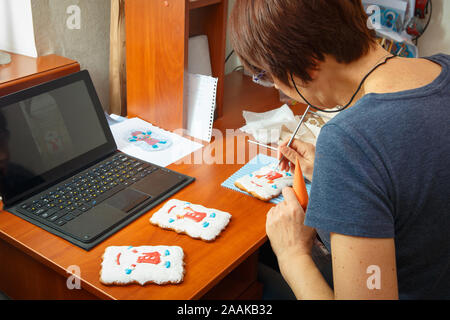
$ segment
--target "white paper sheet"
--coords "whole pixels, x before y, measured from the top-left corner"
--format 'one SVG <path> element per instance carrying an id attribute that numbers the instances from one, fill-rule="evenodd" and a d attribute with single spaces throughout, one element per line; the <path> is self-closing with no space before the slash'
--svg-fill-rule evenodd
<path id="1" fill-rule="evenodd" d="M 203 145 L 162 129 L 154 126 L 144 120 L 137 118 L 134 118 L 115 124 L 110 127 L 119 150 L 129 155 L 154 164 L 165 167 L 179 160 L 203 147 Z M 138 139 L 132 139 L 137 136 L 136 132 L 151 132 L 153 136 L 159 138 L 140 141 L 129 141 Z M 166 144 L 162 145 L 160 149 L 156 148 L 153 149 L 153 146 L 158 145 L 155 140 L 164 140 Z"/>

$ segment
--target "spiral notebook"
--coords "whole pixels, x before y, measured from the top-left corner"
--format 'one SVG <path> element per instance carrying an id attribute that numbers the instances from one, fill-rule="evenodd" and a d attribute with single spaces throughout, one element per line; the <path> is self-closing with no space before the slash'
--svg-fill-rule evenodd
<path id="1" fill-rule="evenodd" d="M 218 79 L 213 77 L 197 74 L 188 73 L 188 78 L 186 94 L 187 94 L 187 119 L 186 124 L 187 134 L 193 137 L 207 142 L 211 141 L 216 103 L 216 96 Z"/>

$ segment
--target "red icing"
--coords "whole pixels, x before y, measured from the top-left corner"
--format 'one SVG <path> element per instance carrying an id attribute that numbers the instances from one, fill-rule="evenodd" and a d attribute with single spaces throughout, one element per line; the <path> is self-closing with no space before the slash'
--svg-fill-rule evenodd
<path id="1" fill-rule="evenodd" d="M 175 205 L 171 207 L 168 211 L 169 214 L 176 206 L 177 205 Z"/>
<path id="2" fill-rule="evenodd" d="M 117 265 L 120 265 L 120 259 L 121 253 L 118 253 L 116 260 Z"/>
<path id="3" fill-rule="evenodd" d="M 187 213 L 183 216 L 186 218 L 189 218 L 197 222 L 201 222 L 207 215 L 206 213 L 201 212 L 197 212 L 192 209 L 193 208 L 187 207 L 186 210 L 192 211 Z"/>
<path id="4" fill-rule="evenodd" d="M 134 250 L 131 251 L 134 253 L 138 253 L 138 251 L 134 249 Z"/>
<path id="5" fill-rule="evenodd" d="M 269 173 L 269 175 L 267 175 L 267 179 L 270 180 L 275 180 L 283 177 L 283 175 L 277 172 L 272 171 L 272 172 Z"/>
<path id="6" fill-rule="evenodd" d="M 258 184 L 253 181 L 250 182 L 252 183 L 259 187 L 263 187 L 262 186 Z"/>
<path id="7" fill-rule="evenodd" d="M 155 264 L 159 264 L 161 260 L 160 259 L 161 254 L 158 252 L 153 252 L 149 253 L 143 253 L 143 255 L 139 257 L 138 256 L 137 263 L 144 263 Z"/>
<path id="8" fill-rule="evenodd" d="M 258 175 L 255 177 L 260 178 L 265 177 L 267 179 L 271 181 L 278 179 L 283 177 L 283 175 L 277 172 L 273 171 L 272 171 L 265 175 Z"/>

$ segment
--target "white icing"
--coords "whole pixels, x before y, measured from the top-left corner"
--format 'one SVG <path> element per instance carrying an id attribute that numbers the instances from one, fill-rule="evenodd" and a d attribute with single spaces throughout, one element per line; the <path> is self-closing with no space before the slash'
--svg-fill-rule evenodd
<path id="1" fill-rule="evenodd" d="M 152 224 L 158 225 L 163 228 L 171 229 L 179 233 L 185 233 L 193 238 L 199 238 L 207 241 L 211 241 L 215 239 L 228 224 L 231 217 L 229 213 L 214 209 L 207 208 L 200 205 L 192 204 L 188 202 L 172 199 L 165 204 L 160 210 L 153 214 L 150 220 Z M 194 214 L 193 211 L 202 213 L 207 215 L 198 217 L 198 221 L 188 217 L 191 213 L 195 218 L 199 215 Z"/>
<path id="2" fill-rule="evenodd" d="M 106 248 L 103 258 L 102 267 L 100 277 L 101 282 L 105 284 L 114 284 L 123 285 L 137 282 L 142 285 L 151 282 L 158 284 L 175 283 L 179 283 L 183 280 L 184 274 L 184 261 L 183 263 L 184 253 L 181 247 L 175 246 L 143 246 L 139 247 L 125 246 L 113 246 Z M 160 261 L 158 264 L 148 263 L 138 263 L 139 258 L 145 256 L 145 253 L 152 253 L 158 251 Z"/>
<path id="3" fill-rule="evenodd" d="M 291 173 L 277 170 L 272 166 L 266 166 L 256 171 L 249 175 L 247 175 L 236 180 L 235 184 L 239 187 L 237 184 L 239 184 L 244 188 L 246 192 L 252 192 L 256 194 L 263 199 L 269 200 L 276 197 L 281 194 L 283 188 L 287 187 L 291 187 L 293 184 L 293 176 Z M 268 179 L 268 175 L 273 172 L 281 175 L 281 177 L 274 180 Z"/>

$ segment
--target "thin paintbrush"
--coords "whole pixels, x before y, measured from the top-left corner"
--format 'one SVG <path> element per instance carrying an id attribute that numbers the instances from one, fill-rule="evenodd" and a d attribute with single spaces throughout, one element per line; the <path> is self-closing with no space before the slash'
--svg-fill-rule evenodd
<path id="1" fill-rule="evenodd" d="M 292 136 L 287 145 L 287 147 L 289 147 L 291 146 L 293 141 L 301 126 L 306 116 L 310 110 L 311 106 L 308 106 L 299 123 Z M 278 169 L 280 165 L 284 158 L 284 156 L 283 154 L 276 168 Z"/>
<path id="2" fill-rule="evenodd" d="M 278 149 L 265 144 L 260 143 L 255 141 L 249 140 L 248 139 L 248 143 L 249 143 L 261 146 L 269 149 L 274 151 L 278 151 Z"/>

